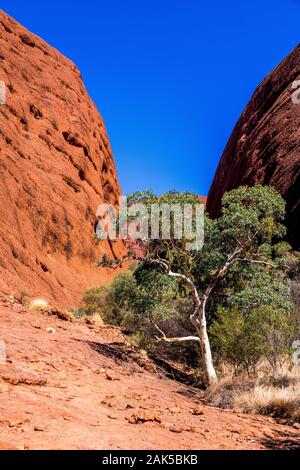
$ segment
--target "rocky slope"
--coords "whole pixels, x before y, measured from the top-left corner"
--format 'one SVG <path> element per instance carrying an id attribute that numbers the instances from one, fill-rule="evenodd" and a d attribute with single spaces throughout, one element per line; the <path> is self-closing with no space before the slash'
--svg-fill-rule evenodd
<path id="1" fill-rule="evenodd" d="M 287 223 L 289 231 L 289 238 L 296 248 L 300 248 L 300 104 L 293 104 L 292 96 L 296 91 L 291 87 L 295 81 L 300 79 L 300 44 L 281 64 L 270 73 L 257 89 L 241 116 L 228 142 L 218 167 L 208 198 L 208 211 L 214 217 L 219 214 L 221 200 L 223 193 L 241 185 L 253 185 L 257 183 L 273 186 L 278 189 L 287 202 Z M 300 89 L 300 82 L 296 88 Z"/>
<path id="2" fill-rule="evenodd" d="M 121 331 L 117 328 L 89 323 L 64 321 L 46 312 L 31 311 L 10 299 L 0 298 L 0 338 L 6 342 L 7 362 L 0 366 L 0 449 L 185 449 L 300 449 L 299 428 L 286 425 L 268 417 L 245 415 L 239 412 L 218 409 L 202 405 L 201 390 L 189 387 L 167 378 L 163 370 L 138 350 L 128 345 Z"/>
<path id="3" fill-rule="evenodd" d="M 93 240 L 97 206 L 103 202 L 116 204 L 120 192 L 112 150 L 102 118 L 88 95 L 77 67 L 45 42 L 25 29 L 13 19 L 0 10 L 0 80 L 6 84 L 6 104 L 0 106 L 0 291 L 27 289 L 34 295 L 45 295 L 49 300 L 68 305 L 77 303 L 83 290 L 87 287 L 105 280 L 109 274 L 95 269 L 95 264 L 101 251 L 112 255 L 110 247 L 104 244 L 97 246 Z M 115 252 L 123 251 L 123 247 L 116 245 Z"/>

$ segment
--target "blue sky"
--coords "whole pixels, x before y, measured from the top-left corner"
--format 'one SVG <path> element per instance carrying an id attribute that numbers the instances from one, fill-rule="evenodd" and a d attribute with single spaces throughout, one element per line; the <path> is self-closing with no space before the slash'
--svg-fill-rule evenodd
<path id="1" fill-rule="evenodd" d="M 117 164 L 119 177 L 124 193 L 151 187 L 159 193 L 174 188 L 181 190 L 192 190 L 203 195 L 207 194 L 221 154 L 234 125 L 257 85 L 299 42 L 300 1 L 294 0 L 211 1 L 189 0 L 58 0 L 43 2 L 32 0 L 1 0 L 0 7 L 73 60 L 81 69 L 87 89 L 98 107 L 106 123 Z"/>

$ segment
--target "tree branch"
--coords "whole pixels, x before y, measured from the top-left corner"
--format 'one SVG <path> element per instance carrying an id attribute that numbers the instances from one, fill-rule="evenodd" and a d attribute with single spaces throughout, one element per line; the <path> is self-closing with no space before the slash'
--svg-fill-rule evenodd
<path id="1" fill-rule="evenodd" d="M 157 342 L 173 343 L 184 342 L 195 341 L 199 343 L 200 343 L 200 338 L 195 336 L 179 337 L 168 338 L 164 332 L 154 323 L 153 324 L 157 330 L 161 333 L 162 337 L 155 336 Z"/>
<path id="2" fill-rule="evenodd" d="M 205 290 L 203 295 L 202 302 L 204 305 L 204 307 L 211 293 L 215 287 L 218 281 L 219 280 L 225 276 L 231 266 L 233 265 L 236 260 L 236 258 L 241 251 L 241 247 L 238 247 L 231 253 L 227 255 L 227 260 L 223 267 L 219 270 L 212 280 L 212 281 Z"/>
<path id="3" fill-rule="evenodd" d="M 117 263 L 112 266 L 112 269 L 117 270 L 117 269 L 122 267 L 124 263 L 128 262 L 129 261 L 135 261 L 139 259 L 135 256 L 131 256 L 129 257 L 125 257 L 123 258 Z"/>
<path id="4" fill-rule="evenodd" d="M 194 311 L 190 316 L 191 322 L 193 323 L 198 322 L 196 318 L 198 314 L 201 303 L 201 300 L 197 289 L 193 281 L 188 277 L 182 274 L 173 272 L 170 267 L 170 263 L 166 260 L 160 259 L 151 259 L 150 262 L 158 264 L 162 266 L 166 269 L 169 276 L 181 279 L 187 283 L 192 289 L 195 300 L 196 306 Z"/>
<path id="5" fill-rule="evenodd" d="M 238 262 L 245 262 L 251 264 L 258 264 L 264 266 L 268 266 L 274 268 L 274 269 L 283 268 L 289 269 L 289 266 L 287 265 L 276 265 L 270 262 L 262 261 L 264 260 L 259 260 L 243 258 L 236 258 L 235 261 Z"/>

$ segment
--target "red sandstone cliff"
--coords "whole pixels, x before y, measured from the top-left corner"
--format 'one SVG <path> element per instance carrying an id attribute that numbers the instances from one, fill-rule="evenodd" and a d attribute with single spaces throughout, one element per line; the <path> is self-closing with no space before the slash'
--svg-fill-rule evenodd
<path id="1" fill-rule="evenodd" d="M 294 91 L 292 87 L 293 82 L 300 79 L 300 44 L 281 64 L 270 73 L 257 89 L 241 116 L 228 142 L 218 167 L 208 198 L 208 210 L 212 217 L 219 215 L 221 199 L 224 192 L 242 185 L 253 185 L 258 183 L 266 185 L 271 185 L 278 189 L 287 202 L 287 223 L 291 242 L 298 248 L 300 247 L 300 104 L 293 104 L 292 97 Z"/>
<path id="2" fill-rule="evenodd" d="M 28 289 L 34 295 L 45 295 L 49 300 L 68 305 L 76 304 L 86 287 L 99 283 L 108 277 L 108 272 L 96 270 L 95 263 L 103 251 L 111 254 L 110 246 L 97 246 L 93 240 L 97 206 L 103 201 L 115 204 L 120 193 L 112 151 L 103 121 L 85 88 L 78 68 L 61 54 L 0 10 L 0 80 L 6 84 L 7 103 L 0 106 L 0 289 L 9 292 L 15 289 Z M 123 251 L 122 246 L 116 245 L 115 251 Z"/>

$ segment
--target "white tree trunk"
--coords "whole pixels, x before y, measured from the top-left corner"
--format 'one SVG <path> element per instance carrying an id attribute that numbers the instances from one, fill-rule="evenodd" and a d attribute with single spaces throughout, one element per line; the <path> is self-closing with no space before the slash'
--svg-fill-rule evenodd
<path id="1" fill-rule="evenodd" d="M 194 323 L 200 340 L 200 349 L 202 364 L 206 381 L 208 386 L 210 386 L 217 382 L 217 375 L 214 367 L 213 362 L 210 343 L 207 330 L 207 325 L 205 313 L 205 306 L 201 306 L 203 310 L 199 312 L 199 320 Z"/>
<path id="2" fill-rule="evenodd" d="M 192 289 L 196 307 L 193 314 L 190 316 L 190 320 L 198 334 L 199 338 L 191 337 L 188 340 L 196 340 L 199 342 L 200 354 L 207 386 L 212 385 L 217 382 L 217 375 L 213 363 L 211 349 L 207 330 L 206 311 L 206 303 L 215 285 L 216 281 L 212 282 L 207 288 L 201 300 L 199 293 L 193 281 L 188 277 L 182 274 L 173 272 L 170 268 L 169 263 L 165 260 L 152 260 L 152 262 L 159 264 L 166 268 L 169 276 L 181 279 L 191 286 Z M 158 328 L 158 329 L 163 335 L 162 340 L 168 342 L 178 342 L 180 338 L 167 338 L 165 334 Z M 183 339 L 187 340 L 187 338 Z"/>

